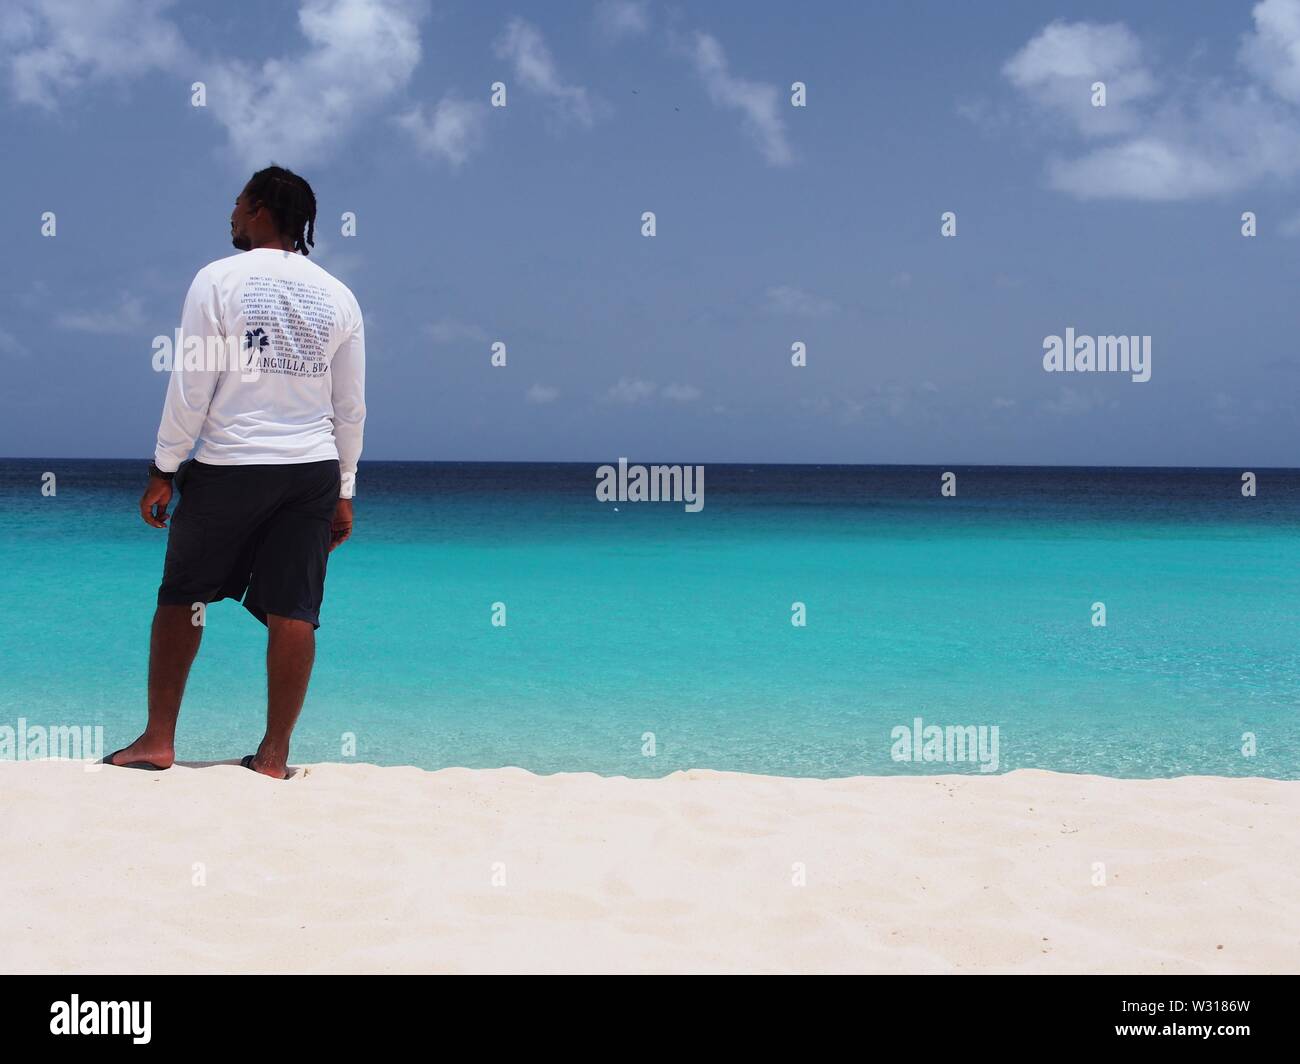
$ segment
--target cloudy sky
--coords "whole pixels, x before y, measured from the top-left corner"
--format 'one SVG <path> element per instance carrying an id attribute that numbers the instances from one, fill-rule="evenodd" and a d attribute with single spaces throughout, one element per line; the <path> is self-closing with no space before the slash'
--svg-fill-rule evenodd
<path id="1" fill-rule="evenodd" d="M 150 456 L 166 381 L 150 369 L 153 337 L 171 334 L 193 272 L 227 253 L 230 204 L 252 169 L 274 161 L 304 172 L 319 195 L 318 260 L 352 287 L 365 311 L 369 346 L 367 458 L 1136 464 L 1297 466 L 1297 254 L 1300 250 L 1300 0 L 1247 3 L 732 3 L 305 0 L 300 3 L 10 0 L 0 34 L 0 133 L 6 146 L 0 272 L 0 456 Z M 1071 327 L 1081 334 L 1150 335 L 1152 379 L 1043 372 L 1043 339 Z M 808 366 L 790 366 L 794 342 L 807 344 Z M 792 83 L 807 84 L 807 107 L 791 106 Z M 340 235 L 342 212 L 356 213 L 356 236 Z M 489 364 L 496 341 L 506 343 L 507 367 Z M 1258 236 L 1242 236 L 1244 211 L 1256 213 Z M 506 107 L 491 107 L 492 83 L 506 85 Z M 657 235 L 642 236 L 644 211 L 656 213 Z M 956 236 L 940 235 L 945 211 L 957 216 Z M 1092 84 L 1106 84 L 1106 107 L 1092 106 Z M 56 236 L 42 236 L 43 213 L 54 212 Z M 206 107 L 192 106 L 194 82 L 205 85 Z"/>

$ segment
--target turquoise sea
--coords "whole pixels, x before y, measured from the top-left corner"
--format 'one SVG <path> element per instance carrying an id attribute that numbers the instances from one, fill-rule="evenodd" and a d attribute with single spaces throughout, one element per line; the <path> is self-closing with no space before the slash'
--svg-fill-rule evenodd
<path id="1" fill-rule="evenodd" d="M 891 730 L 913 723 L 999 727 L 999 771 L 1026 766 L 1136 778 L 1199 774 L 1300 778 L 1300 471 L 1258 470 L 1258 497 L 1241 496 L 1241 470 L 1099 469 L 957 467 L 957 497 L 940 497 L 940 467 L 706 465 L 703 511 L 671 503 L 600 503 L 595 464 L 362 463 L 354 538 L 331 557 L 313 684 L 296 734 L 291 762 L 341 761 L 341 736 L 356 735 L 356 759 L 388 765 L 500 767 L 657 777 L 690 766 L 804 777 L 979 771 L 973 764 L 895 762 Z M 133 740 L 144 724 L 148 633 L 166 539 L 138 518 L 142 461 L 0 460 L 0 724 L 103 725 L 109 750 Z M 180 761 L 234 758 L 254 749 L 263 725 L 265 630 L 236 603 L 213 605 L 182 710 L 177 747 Z M 56 473 L 57 495 L 41 495 L 43 472 Z M 1092 603 L 1105 603 L 1107 626 L 1093 626 Z M 807 626 L 791 625 L 794 602 L 806 606 Z M 494 603 L 505 603 L 505 627 L 492 625 Z M 1242 754 L 1244 734 L 1254 735 L 1255 755 Z"/>

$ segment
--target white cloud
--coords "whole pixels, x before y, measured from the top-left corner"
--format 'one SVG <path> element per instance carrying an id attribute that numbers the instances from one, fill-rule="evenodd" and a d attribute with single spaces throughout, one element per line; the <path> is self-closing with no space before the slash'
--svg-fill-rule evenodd
<path id="1" fill-rule="evenodd" d="M 526 393 L 527 402 L 538 404 L 547 404 L 555 401 L 560 396 L 560 391 L 556 387 L 534 383 Z"/>
<path id="2" fill-rule="evenodd" d="M 351 131 L 383 108 L 408 85 L 421 56 L 419 26 L 427 0 L 301 0 L 297 22 L 305 44 L 295 52 L 276 55 L 259 63 L 229 58 L 200 60 L 167 14 L 174 0 L 10 0 L 0 30 L 0 57 L 16 100 L 54 110 L 65 96 L 98 82 L 125 80 L 161 70 L 179 79 L 186 93 L 192 80 L 206 82 L 208 111 L 226 132 L 231 154 L 241 168 L 259 168 L 273 160 L 292 167 L 318 162 L 336 151 Z M 459 166 L 481 142 L 484 106 L 446 96 L 430 110 L 411 108 L 397 120 L 411 135 L 417 148 Z"/>
<path id="3" fill-rule="evenodd" d="M 441 99 L 428 115 L 420 105 L 398 117 L 396 122 L 411 135 L 418 150 L 427 155 L 443 158 L 454 166 L 462 165 L 472 152 L 482 145 L 487 105 L 481 102 L 471 102 L 448 96 Z"/>
<path id="4" fill-rule="evenodd" d="M 1120 144 L 1105 147 L 1069 161 L 1054 159 L 1049 164 L 1050 179 L 1057 188 L 1081 199 L 1109 199 L 1126 198 L 1154 201 L 1182 200 L 1214 195 L 1245 183 L 1244 179 L 1221 165 L 1191 144 L 1180 143 L 1157 135 L 1132 139 Z"/>
<path id="5" fill-rule="evenodd" d="M 604 109 L 603 105 L 589 94 L 585 87 L 563 83 L 541 32 L 532 24 L 520 18 L 513 18 L 492 47 L 496 56 L 512 63 L 514 78 L 526 89 L 548 98 L 559 116 L 590 128 Z"/>
<path id="6" fill-rule="evenodd" d="M 596 6 L 594 15 L 597 31 L 607 41 L 614 42 L 644 34 L 649 28 L 650 22 L 647 0 L 601 0 Z"/>
<path id="7" fill-rule="evenodd" d="M 670 383 L 662 388 L 661 395 L 665 399 L 677 402 L 693 402 L 701 398 L 702 392 L 694 385 Z"/>
<path id="8" fill-rule="evenodd" d="M 678 403 L 686 403 L 698 401 L 704 393 L 694 385 L 682 383 L 671 383 L 661 387 L 655 383 L 639 378 L 623 377 L 598 398 L 603 402 L 630 405 L 644 404 L 656 400 Z"/>
<path id="9" fill-rule="evenodd" d="M 707 33 L 696 32 L 691 55 L 697 72 L 703 81 L 711 101 L 718 107 L 740 111 L 744 129 L 756 143 L 769 164 L 777 166 L 789 165 L 795 160 L 786 137 L 785 125 L 781 115 L 783 96 L 776 86 L 747 80 L 733 75 L 730 71 L 725 54 L 718 40 Z"/>
<path id="10" fill-rule="evenodd" d="M 825 316 L 833 312 L 838 308 L 833 301 L 811 294 L 797 287 L 786 285 L 768 287 L 766 292 L 767 308 L 770 312 L 815 317 Z"/>
<path id="11" fill-rule="evenodd" d="M 1244 36 L 1239 52 L 1241 75 L 1235 83 L 1220 79 L 1190 84 L 1183 80 L 1161 80 L 1149 69 L 1139 40 L 1123 24 L 1051 23 L 1005 64 L 1002 72 L 1034 105 L 1054 118 L 1060 131 L 1093 143 L 1077 155 L 1049 159 L 1048 174 L 1051 185 L 1080 199 L 1117 198 L 1156 201 L 1186 200 L 1230 193 L 1269 180 L 1289 181 L 1300 174 L 1300 0 L 1265 0 L 1253 7 L 1254 28 Z M 1089 101 L 1091 79 L 1107 82 L 1107 107 L 1093 109 Z"/>
<path id="12" fill-rule="evenodd" d="M 801 407 L 820 419 L 832 420 L 845 425 L 857 424 L 869 417 L 874 422 L 887 417 L 903 423 L 934 423 L 943 416 L 935 401 L 941 390 L 934 382 L 926 380 L 916 385 L 896 381 L 874 382 L 865 389 L 865 394 L 855 395 L 841 393 L 833 396 L 806 397 L 800 400 Z"/>
<path id="13" fill-rule="evenodd" d="M 414 0 L 304 0 L 297 20 L 308 47 L 299 54 L 270 59 L 257 66 L 234 60 L 218 62 L 208 73 L 208 108 L 227 131 L 233 151 L 243 166 L 258 167 L 274 160 L 291 167 L 318 161 L 335 151 L 346 134 L 407 84 L 421 56 L 418 22 L 423 7 Z"/>
<path id="14" fill-rule="evenodd" d="M 659 389 L 656 384 L 637 378 L 631 378 L 623 377 L 604 394 L 605 401 L 629 404 L 634 404 L 646 402 L 653 398 Z"/>
<path id="15" fill-rule="evenodd" d="M 1134 128 L 1139 120 L 1133 105 L 1156 91 L 1156 81 L 1144 64 L 1140 42 L 1124 24 L 1066 23 L 1058 20 L 1048 25 L 1003 66 L 1004 75 L 1041 107 L 1047 108 L 1073 125 L 1080 134 L 1090 137 L 1113 135 Z M 1106 87 L 1106 106 L 1096 108 L 1092 103 L 1092 85 L 1100 80 Z"/>
<path id="16" fill-rule="evenodd" d="M 16 336 L 0 326 L 0 352 L 17 357 L 27 358 L 30 354 L 23 343 Z"/>
<path id="17" fill-rule="evenodd" d="M 1244 65 L 1279 96 L 1292 103 L 1300 103 L 1300 5 L 1293 0 L 1264 0 L 1251 10 L 1255 23 L 1254 32 L 1245 36 L 1240 51 L 1240 57 Z"/>
<path id="18" fill-rule="evenodd" d="M 470 341 L 486 342 L 488 338 L 487 333 L 478 326 L 449 318 L 444 318 L 427 326 L 425 330 L 435 344 L 449 344 Z"/>
<path id="19" fill-rule="evenodd" d="M 56 110 L 62 97 L 101 82 L 124 81 L 152 71 L 176 69 L 189 55 L 178 28 L 164 14 L 173 0 L 97 0 L 93 4 L 71 0 L 6 0 L 4 17 L 0 24 L 0 60 L 6 68 L 12 92 L 19 102 Z"/>
<path id="20" fill-rule="evenodd" d="M 104 335 L 133 333 L 142 328 L 147 321 L 140 298 L 124 296 L 116 306 L 102 311 L 80 312 L 62 312 L 56 316 L 55 323 L 59 328 Z"/>
<path id="21" fill-rule="evenodd" d="M 1118 408 L 1118 402 L 1092 390 L 1082 391 L 1069 386 L 1061 386 L 1057 398 L 1044 400 L 1040 404 L 1041 409 L 1050 414 L 1061 416 L 1077 416 L 1100 410 Z"/>

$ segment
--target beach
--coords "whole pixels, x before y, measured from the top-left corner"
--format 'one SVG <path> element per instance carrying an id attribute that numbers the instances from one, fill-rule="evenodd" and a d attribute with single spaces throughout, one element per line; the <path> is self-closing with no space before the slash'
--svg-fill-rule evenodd
<path id="1" fill-rule="evenodd" d="M 791 778 L 692 770 L 648 780 L 569 773 L 541 776 L 517 768 L 428 770 L 357 763 L 298 765 L 287 783 L 260 777 L 231 763 L 182 762 L 165 772 L 93 767 L 74 761 L 0 762 L 5 815 L 0 823 L 0 969 L 13 973 L 826 972 L 961 973 L 1235 973 L 1300 971 L 1300 782 L 1259 778 L 1117 779 L 1027 769 L 996 775 Z"/>

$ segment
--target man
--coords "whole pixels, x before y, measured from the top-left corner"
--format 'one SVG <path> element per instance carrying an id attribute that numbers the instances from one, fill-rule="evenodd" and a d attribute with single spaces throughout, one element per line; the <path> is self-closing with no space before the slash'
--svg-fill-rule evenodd
<path id="1" fill-rule="evenodd" d="M 364 337 L 361 310 L 349 289 L 306 257 L 314 243 L 315 197 L 306 180 L 275 165 L 255 173 L 237 198 L 231 218 L 231 240 L 240 253 L 200 269 L 185 300 L 182 321 L 183 350 L 176 350 L 149 480 L 139 505 L 142 518 L 154 528 L 166 528 L 174 482 L 183 497 L 173 516 L 151 635 L 147 729 L 133 744 L 104 758 L 106 764 L 163 770 L 173 765 L 175 726 L 188 673 L 201 641 L 205 604 L 228 597 L 237 599 L 268 628 L 268 706 L 266 731 L 256 753 L 244 757 L 242 765 L 277 779 L 286 779 L 290 737 L 302 707 L 312 669 L 328 554 L 352 534 L 354 485 L 364 426 Z M 229 360 L 212 355 L 237 351 Z"/>

